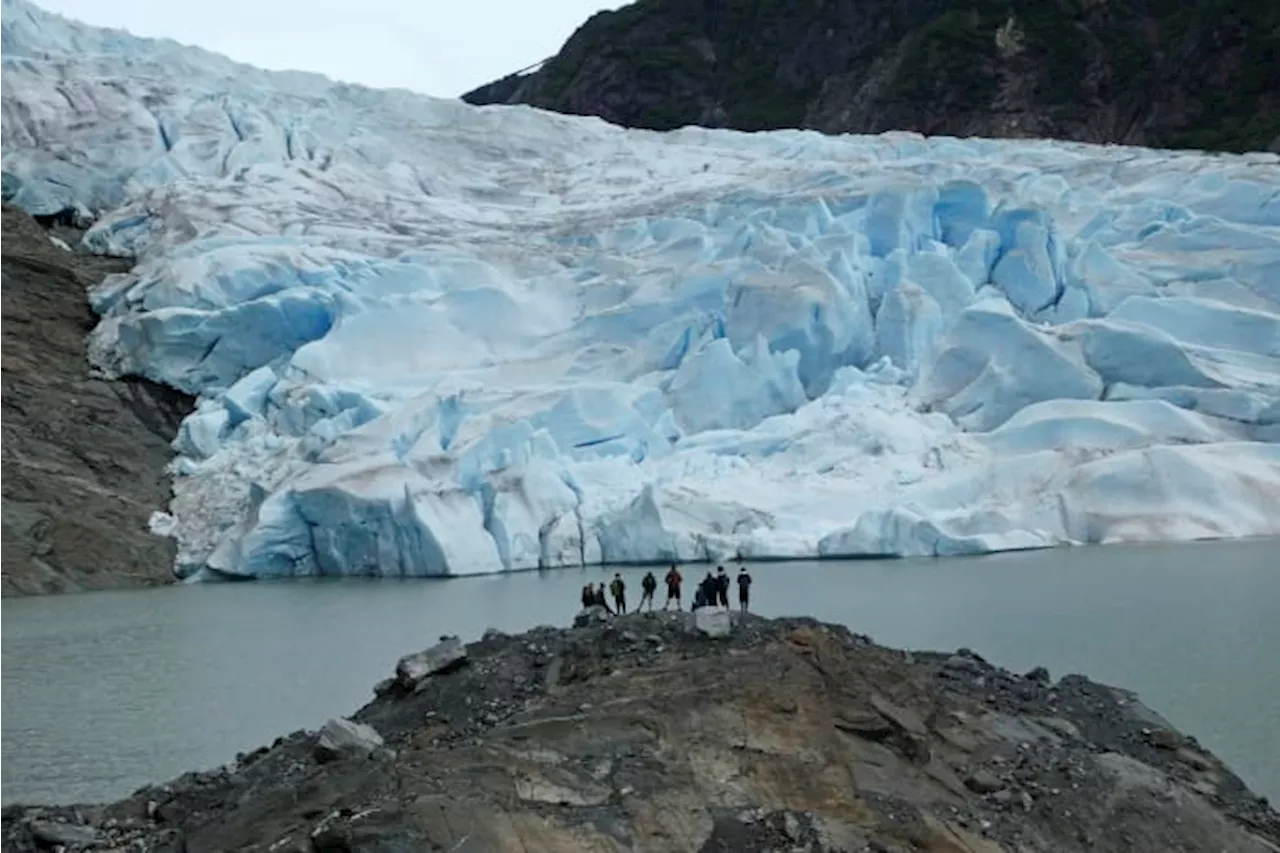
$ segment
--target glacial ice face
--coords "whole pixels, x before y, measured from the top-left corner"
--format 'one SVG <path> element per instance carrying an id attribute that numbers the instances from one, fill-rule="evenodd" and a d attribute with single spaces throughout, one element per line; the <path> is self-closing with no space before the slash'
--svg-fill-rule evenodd
<path id="1" fill-rule="evenodd" d="M 133 272 L 104 281 L 90 296 L 102 319 L 89 344 L 94 361 L 107 375 L 140 374 L 201 396 L 175 442 L 175 500 L 153 526 L 178 540 L 180 570 L 187 575 L 458 574 L 594 562 L 861 555 L 951 555 L 1065 543 L 1280 534 L 1280 158 L 1273 155 L 1222 156 L 1044 142 L 683 130 L 659 135 L 524 108 L 482 107 L 250 68 L 205 51 L 70 23 L 20 0 L 3 0 L 3 180 L 5 198 L 38 214 L 70 208 L 98 217 L 86 246 L 138 258 Z"/>

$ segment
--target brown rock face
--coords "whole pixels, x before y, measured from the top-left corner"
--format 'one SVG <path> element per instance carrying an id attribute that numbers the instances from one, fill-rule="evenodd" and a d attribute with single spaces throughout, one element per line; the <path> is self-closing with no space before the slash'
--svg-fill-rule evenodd
<path id="1" fill-rule="evenodd" d="M 1280 843 L 1280 817 L 1218 761 L 1185 740 L 1193 762 L 1150 741 L 1149 714 L 1131 695 L 1072 676 L 1052 685 L 999 670 L 974 657 L 894 652 L 840 628 L 803 620 L 735 619 L 730 637 L 716 639 L 700 634 L 687 614 L 636 614 L 564 631 L 547 628 L 514 637 L 492 634 L 468 647 L 464 664 L 408 688 L 389 687 L 354 717 L 378 732 L 386 745 L 368 754 L 321 762 L 314 758 L 316 735 L 299 732 L 215 772 L 192 774 L 110 806 L 78 812 L 103 847 L 190 851 L 447 851 L 549 853 L 584 851 L 812 851 L 975 853 L 1228 851 L 1266 853 Z M 76 818 L 74 809 L 6 809 L 6 850 L 33 850 L 31 822 Z"/>
<path id="2" fill-rule="evenodd" d="M 144 380 L 104 381 L 89 378 L 84 340 L 96 321 L 86 301 L 86 288 L 106 275 L 127 270 L 127 262 L 67 251 L 50 242 L 50 234 L 24 213 L 5 207 L 3 214 L 3 419 L 3 592 L 4 596 L 162 583 L 172 579 L 173 545 L 147 531 L 148 516 L 168 504 L 171 489 L 164 469 L 173 456 L 169 444 L 191 403 L 187 397 Z M 68 241 L 79 235 L 63 232 Z"/>

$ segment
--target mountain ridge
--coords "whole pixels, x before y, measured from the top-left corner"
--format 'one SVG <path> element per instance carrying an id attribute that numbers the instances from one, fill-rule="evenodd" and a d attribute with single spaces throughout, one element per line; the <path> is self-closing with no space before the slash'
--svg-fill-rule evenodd
<path id="1" fill-rule="evenodd" d="M 561 51 L 531 74 L 514 74 L 462 95 L 469 104 L 522 103 L 558 112 L 596 116 L 626 126 L 664 131 L 689 124 L 750 131 L 801 127 L 833 134 L 910 130 L 932 135 L 1057 138 L 1078 141 L 1242 152 L 1280 147 L 1280 5 L 1253 2 L 1222 12 L 1204 0 L 1176 6 L 1132 0 L 1064 0 L 1033 4 L 1025 0 L 915 0 L 906 4 L 842 0 L 705 0 L 699 3 L 641 0 L 629 6 L 593 15 L 567 41 Z"/>

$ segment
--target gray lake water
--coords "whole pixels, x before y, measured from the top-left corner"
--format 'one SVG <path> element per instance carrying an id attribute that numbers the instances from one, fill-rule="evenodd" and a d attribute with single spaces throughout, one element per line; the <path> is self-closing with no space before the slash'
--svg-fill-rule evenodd
<path id="1" fill-rule="evenodd" d="M 348 714 L 372 698 L 371 685 L 390 674 L 397 658 L 449 632 L 473 640 L 489 625 L 508 631 L 571 621 L 584 580 L 606 580 L 614 571 L 595 568 L 442 580 L 394 581 L 328 580 L 210 585 L 3 601 L 3 802 L 80 802 L 117 798 L 144 784 L 220 764 L 294 729 L 319 727 L 329 716 Z M 1274 541 L 1068 549 L 938 561 L 815 562 L 753 565 L 755 609 L 766 615 L 807 615 L 844 624 L 895 647 L 948 650 L 967 645 L 994 662 L 1020 672 L 1044 664 L 1056 677 L 1072 671 L 1138 691 L 1144 701 L 1226 760 L 1258 792 L 1280 801 L 1280 545 Z M 644 569 L 626 569 L 633 600 Z M 686 580 L 703 570 L 690 565 Z"/>

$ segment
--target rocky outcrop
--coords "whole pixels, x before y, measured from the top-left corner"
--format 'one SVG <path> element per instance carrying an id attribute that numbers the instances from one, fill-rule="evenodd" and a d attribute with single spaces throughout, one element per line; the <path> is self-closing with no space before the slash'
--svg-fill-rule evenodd
<path id="1" fill-rule="evenodd" d="M 148 532 L 149 514 L 168 505 L 171 490 L 165 468 L 173 456 L 169 445 L 183 416 L 191 409 L 189 398 L 145 380 L 106 381 L 90 378 L 84 343 L 96 320 L 86 301 L 86 288 L 107 275 L 128 269 L 126 261 L 95 257 L 73 249 L 80 235 L 66 223 L 50 221 L 51 231 L 21 212 L 6 206 L 3 212 L 2 297 L 3 337 L 3 490 L 2 589 L 5 596 L 163 583 L 172 579 L 173 543 Z"/>
<path id="2" fill-rule="evenodd" d="M 1130 694 L 1071 675 L 1053 684 L 1042 670 L 1020 676 L 991 666 L 973 654 L 911 654 L 883 648 L 842 628 L 806 621 L 733 616 L 728 636 L 708 637 L 689 614 L 660 613 L 587 620 L 569 631 L 543 627 L 517 637 L 491 632 L 450 664 L 411 686 L 384 682 L 380 695 L 356 714 L 358 750 L 315 752 L 320 735 L 300 731 L 214 772 L 191 774 L 105 807 L 58 808 L 10 807 L 3 812 L 6 851 L 48 850 L 48 838 L 92 838 L 93 848 L 150 851 L 519 851 L 523 853 L 590 851 L 850 851 L 968 853 L 1219 851 L 1274 853 L 1280 843 L 1280 816 L 1192 738 L 1176 732 Z"/>
<path id="3" fill-rule="evenodd" d="M 415 689 L 432 675 L 448 672 L 464 663 L 467 655 L 465 647 L 457 637 L 442 637 L 439 643 L 426 650 L 403 657 L 396 665 L 396 682 L 405 689 Z"/>
<path id="4" fill-rule="evenodd" d="M 317 760 L 321 762 L 336 760 L 345 757 L 364 757 L 372 754 L 384 745 L 382 738 L 372 727 L 341 718 L 329 720 L 321 729 L 318 735 L 314 755 Z"/>
<path id="5" fill-rule="evenodd" d="M 997 137 L 1052 137 L 1094 142 L 1239 151 L 1267 149 L 1280 135 L 1280 8 L 1276 3 L 1217 4 L 1208 0 L 1161 4 L 1124 0 L 988 0 L 960 3 L 943 0 L 768 0 L 642 0 L 592 17 L 567 41 L 560 53 L 532 73 L 512 75 L 462 96 L 470 103 L 523 103 L 560 112 L 598 116 L 621 125 L 663 130 L 688 124 L 749 130 L 804 127 L 830 133 L 910 130 L 928 134 Z"/>

